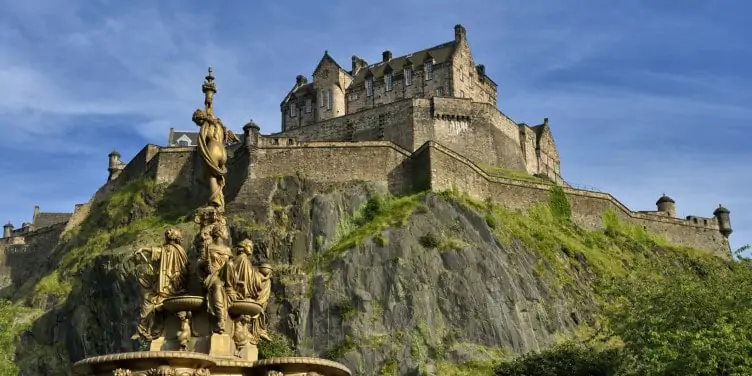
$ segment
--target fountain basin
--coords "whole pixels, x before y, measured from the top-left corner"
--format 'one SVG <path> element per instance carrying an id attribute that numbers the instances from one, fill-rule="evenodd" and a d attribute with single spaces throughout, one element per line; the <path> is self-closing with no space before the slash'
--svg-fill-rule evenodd
<path id="1" fill-rule="evenodd" d="M 186 295 L 184 296 L 179 296 L 166 298 L 163 302 L 163 306 L 166 311 L 173 313 L 184 311 L 197 311 L 205 306 L 205 298 L 200 296 L 194 296 Z"/>
<path id="2" fill-rule="evenodd" d="M 159 375 L 173 369 L 177 375 L 200 375 L 207 370 L 214 367 L 216 363 L 212 357 L 206 354 L 180 351 L 142 351 L 104 355 L 84 359 L 74 364 L 72 370 L 75 375 L 113 376 L 120 376 Z"/>
<path id="3" fill-rule="evenodd" d="M 320 358 L 304 357 L 281 357 L 279 358 L 263 359 L 255 362 L 249 367 L 243 369 L 243 375 L 248 376 L 267 375 L 269 371 L 277 371 L 286 376 L 304 376 L 309 372 L 313 372 L 327 376 L 352 376 L 351 371 L 344 365 L 336 362 Z M 222 367 L 221 361 L 219 361 L 216 367 Z"/>
<path id="4" fill-rule="evenodd" d="M 254 316 L 263 312 L 263 307 L 255 301 L 249 300 L 242 300 L 240 301 L 235 301 L 229 304 L 228 312 L 233 316 L 247 315 Z"/>

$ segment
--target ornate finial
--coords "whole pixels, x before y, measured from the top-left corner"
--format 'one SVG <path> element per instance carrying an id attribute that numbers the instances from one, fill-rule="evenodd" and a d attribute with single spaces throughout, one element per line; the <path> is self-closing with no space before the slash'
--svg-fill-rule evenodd
<path id="1" fill-rule="evenodd" d="M 202 86 L 202 91 L 205 95 L 205 110 L 207 114 L 213 115 L 213 96 L 217 91 L 216 86 L 214 82 L 213 70 L 210 65 L 208 69 L 208 74 L 205 78 L 206 80 Z"/>

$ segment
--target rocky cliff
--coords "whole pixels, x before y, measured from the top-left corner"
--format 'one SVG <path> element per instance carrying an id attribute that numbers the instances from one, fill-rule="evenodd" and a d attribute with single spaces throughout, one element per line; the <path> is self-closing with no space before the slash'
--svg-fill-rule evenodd
<path id="1" fill-rule="evenodd" d="M 258 257 L 274 266 L 273 299 L 268 310 L 274 340 L 260 348 L 261 357 L 290 353 L 327 357 L 343 362 L 359 375 L 491 375 L 494 363 L 514 355 L 542 348 L 596 320 L 600 282 L 647 264 L 679 265 L 675 260 L 708 257 L 701 252 L 674 247 L 640 229 L 616 221 L 615 216 L 605 215 L 606 231 L 588 233 L 571 225 L 568 199 L 554 187 L 547 205 L 541 205 L 528 213 L 510 212 L 489 203 L 472 200 L 460 192 L 422 193 L 404 197 L 389 197 L 386 184 L 318 185 L 297 177 L 283 177 L 264 182 L 273 189 L 264 204 L 251 206 L 236 205 L 228 215 L 234 242 L 250 236 L 261 247 Z M 146 344 L 134 338 L 140 298 L 133 252 L 139 246 L 160 244 L 164 227 L 179 226 L 188 242 L 197 230 L 190 219 L 191 193 L 140 181 L 128 185 L 91 209 L 91 214 L 79 227 L 63 235 L 46 260 L 38 261 L 34 273 L 16 277 L 1 293 L 16 303 L 2 308 L 2 312 L 24 313 L 1 329 L 20 334 L 20 342 L 0 341 L 0 346 L 15 346 L 16 363 L 24 375 L 66 375 L 70 363 L 89 356 L 142 349 Z"/>

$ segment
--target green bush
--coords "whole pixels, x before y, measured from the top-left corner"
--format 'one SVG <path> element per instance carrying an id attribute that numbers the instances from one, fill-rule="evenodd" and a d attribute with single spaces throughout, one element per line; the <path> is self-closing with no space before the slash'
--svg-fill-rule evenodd
<path id="1" fill-rule="evenodd" d="M 278 333 L 270 333 L 271 341 L 259 340 L 258 346 L 259 358 L 262 359 L 291 356 L 292 352 L 288 338 Z"/>
<path id="2" fill-rule="evenodd" d="M 553 347 L 542 352 L 528 354 L 511 362 L 501 364 L 497 369 L 496 376 L 530 376 L 535 375 L 558 376 L 609 376 L 616 375 L 618 364 L 618 351 L 614 349 L 602 350 L 578 343 L 568 342 Z"/>

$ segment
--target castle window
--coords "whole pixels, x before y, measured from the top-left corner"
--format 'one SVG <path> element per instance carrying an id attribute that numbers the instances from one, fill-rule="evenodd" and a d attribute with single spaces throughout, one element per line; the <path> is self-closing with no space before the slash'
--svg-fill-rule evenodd
<path id="1" fill-rule="evenodd" d="M 385 75 L 385 83 L 386 91 L 391 91 L 393 88 L 393 74 L 391 73 L 389 73 Z"/>
<path id="2" fill-rule="evenodd" d="M 436 96 L 443 96 L 444 94 L 444 92 L 443 87 L 438 87 L 436 90 Z"/>
<path id="3" fill-rule="evenodd" d="M 365 83 L 366 89 L 366 93 L 367 97 L 371 97 L 373 94 L 373 81 L 371 77 L 367 78 Z"/>
<path id="4" fill-rule="evenodd" d="M 358 93 L 353 91 L 354 92 L 350 92 L 348 96 L 350 101 L 354 101 L 358 99 Z"/>
<path id="5" fill-rule="evenodd" d="M 460 96 L 461 98 L 465 98 L 465 93 L 464 91 L 460 91 Z"/>
<path id="6" fill-rule="evenodd" d="M 464 80 L 464 74 L 463 70 L 460 69 L 459 72 L 459 79 L 462 83 Z"/>
<path id="7" fill-rule="evenodd" d="M 290 117 L 295 117 L 297 112 L 296 103 L 291 103 L 289 108 L 290 110 Z"/>
<path id="8" fill-rule="evenodd" d="M 406 68 L 404 69 L 405 85 L 408 86 L 412 85 L 413 76 L 413 72 L 412 68 Z"/>
<path id="9" fill-rule="evenodd" d="M 427 62 L 426 62 L 424 66 L 425 74 L 425 79 L 427 80 L 431 80 L 433 77 L 433 62 L 431 61 Z"/>
<path id="10" fill-rule="evenodd" d="M 305 107 L 305 111 L 306 113 L 310 113 L 312 109 L 312 101 L 309 97 L 308 99 L 307 97 Z"/>
<path id="11" fill-rule="evenodd" d="M 469 74 L 468 79 L 468 84 L 471 89 L 473 86 L 473 78 L 472 74 Z"/>
<path id="12" fill-rule="evenodd" d="M 324 95 L 325 97 L 325 92 L 324 90 L 320 90 L 319 93 L 319 97 L 320 107 L 324 107 L 325 105 L 325 100 Z"/>
<path id="13" fill-rule="evenodd" d="M 326 105 L 328 110 L 330 110 L 332 107 L 333 98 L 332 97 L 332 89 L 328 89 L 326 93 Z"/>

